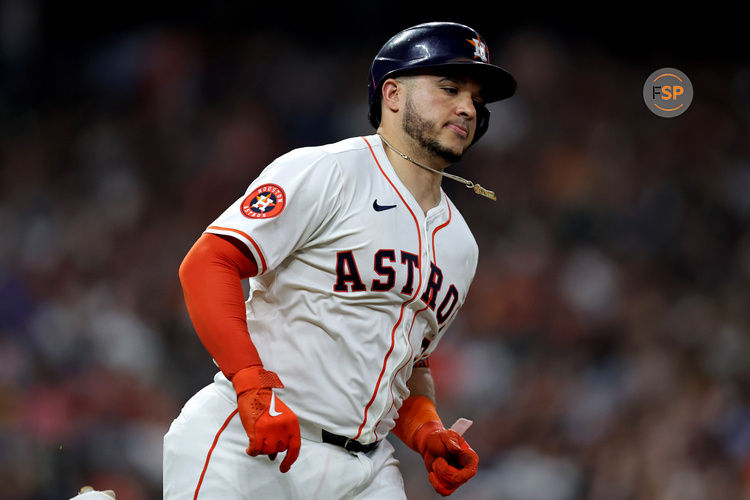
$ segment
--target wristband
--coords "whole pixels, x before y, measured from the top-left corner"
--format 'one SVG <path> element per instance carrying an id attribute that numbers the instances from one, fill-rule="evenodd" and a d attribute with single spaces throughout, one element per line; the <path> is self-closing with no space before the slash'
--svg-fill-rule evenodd
<path id="1" fill-rule="evenodd" d="M 284 388 L 283 384 L 275 372 L 265 370 L 261 365 L 254 365 L 240 370 L 232 376 L 231 381 L 238 396 L 250 390 L 262 388 Z"/>

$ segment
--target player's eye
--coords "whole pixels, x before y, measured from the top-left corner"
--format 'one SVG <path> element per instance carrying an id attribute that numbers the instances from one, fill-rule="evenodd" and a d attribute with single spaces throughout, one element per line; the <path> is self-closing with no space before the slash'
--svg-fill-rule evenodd
<path id="1" fill-rule="evenodd" d="M 447 93 L 452 95 L 456 95 L 458 93 L 458 89 L 454 87 L 443 87 L 443 90 Z"/>

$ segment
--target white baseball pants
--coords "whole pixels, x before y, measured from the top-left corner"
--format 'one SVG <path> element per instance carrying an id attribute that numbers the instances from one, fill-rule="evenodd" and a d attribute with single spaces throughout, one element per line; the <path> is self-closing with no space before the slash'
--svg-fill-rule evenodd
<path id="1" fill-rule="evenodd" d="M 201 390 L 188 401 L 164 437 L 163 474 L 163 500 L 221 499 L 323 500 L 346 499 L 377 500 L 406 500 L 404 485 L 398 462 L 394 457 L 392 445 L 385 440 L 374 450 L 368 453 L 351 453 L 338 446 L 306 439 L 304 433 L 299 456 L 288 473 L 282 474 L 278 468 L 284 456 L 282 452 L 273 462 L 266 456 L 251 457 L 246 454 L 247 437 L 237 412 L 236 399 L 228 396 L 234 392 L 229 381 L 219 373 L 214 382 Z"/>

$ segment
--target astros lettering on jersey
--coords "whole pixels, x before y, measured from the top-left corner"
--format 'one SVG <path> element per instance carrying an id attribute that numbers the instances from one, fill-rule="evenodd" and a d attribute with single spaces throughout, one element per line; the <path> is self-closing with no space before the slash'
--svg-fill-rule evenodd
<path id="1" fill-rule="evenodd" d="M 440 203 L 425 214 L 389 164 L 378 135 L 348 139 L 334 144 L 293 150 L 270 164 L 241 197 L 208 227 L 207 232 L 232 236 L 245 243 L 258 264 L 259 274 L 251 279 L 246 309 L 249 332 L 266 369 L 276 372 L 286 387 L 276 393 L 298 416 L 303 437 L 307 428 L 322 428 L 369 444 L 387 435 L 408 392 L 406 384 L 415 363 L 428 358 L 464 302 L 476 269 L 478 248 L 466 222 L 444 192 Z"/>

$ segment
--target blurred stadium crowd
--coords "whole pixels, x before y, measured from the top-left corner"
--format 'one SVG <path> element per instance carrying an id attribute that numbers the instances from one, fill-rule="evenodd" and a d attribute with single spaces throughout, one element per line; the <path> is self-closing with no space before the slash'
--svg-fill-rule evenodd
<path id="1" fill-rule="evenodd" d="M 489 134 L 469 151 L 454 171 L 498 192 L 496 205 L 447 180 L 445 186 L 476 235 L 480 250 L 479 268 L 466 306 L 433 357 L 439 407 L 446 424 L 463 415 L 475 422 L 466 437 L 480 455 L 480 473 L 453 497 L 476 500 L 689 500 L 750 498 L 750 64 L 685 60 L 679 68 L 691 78 L 696 94 L 691 108 L 679 118 L 662 119 L 647 111 L 640 94 L 646 77 L 661 66 L 617 59 L 593 46 L 572 46 L 544 30 L 521 30 L 506 38 L 481 27 L 497 62 L 516 75 L 520 92 L 510 101 L 494 104 Z M 354 42 L 322 49 L 261 31 L 229 42 L 164 28 L 137 29 L 49 63 L 56 90 L 39 99 L 39 83 L 28 78 L 30 57 L 18 13 L 2 30 L 3 90 L 0 107 L 0 498 L 68 499 L 83 483 L 116 490 L 119 500 L 161 498 L 161 438 L 187 398 L 210 381 L 215 368 L 194 333 L 184 307 L 176 271 L 184 255 L 201 232 L 272 159 L 290 149 L 372 132 L 366 121 L 366 73 L 373 54 Z M 435 498 L 419 457 L 396 442 L 410 499 Z"/>

